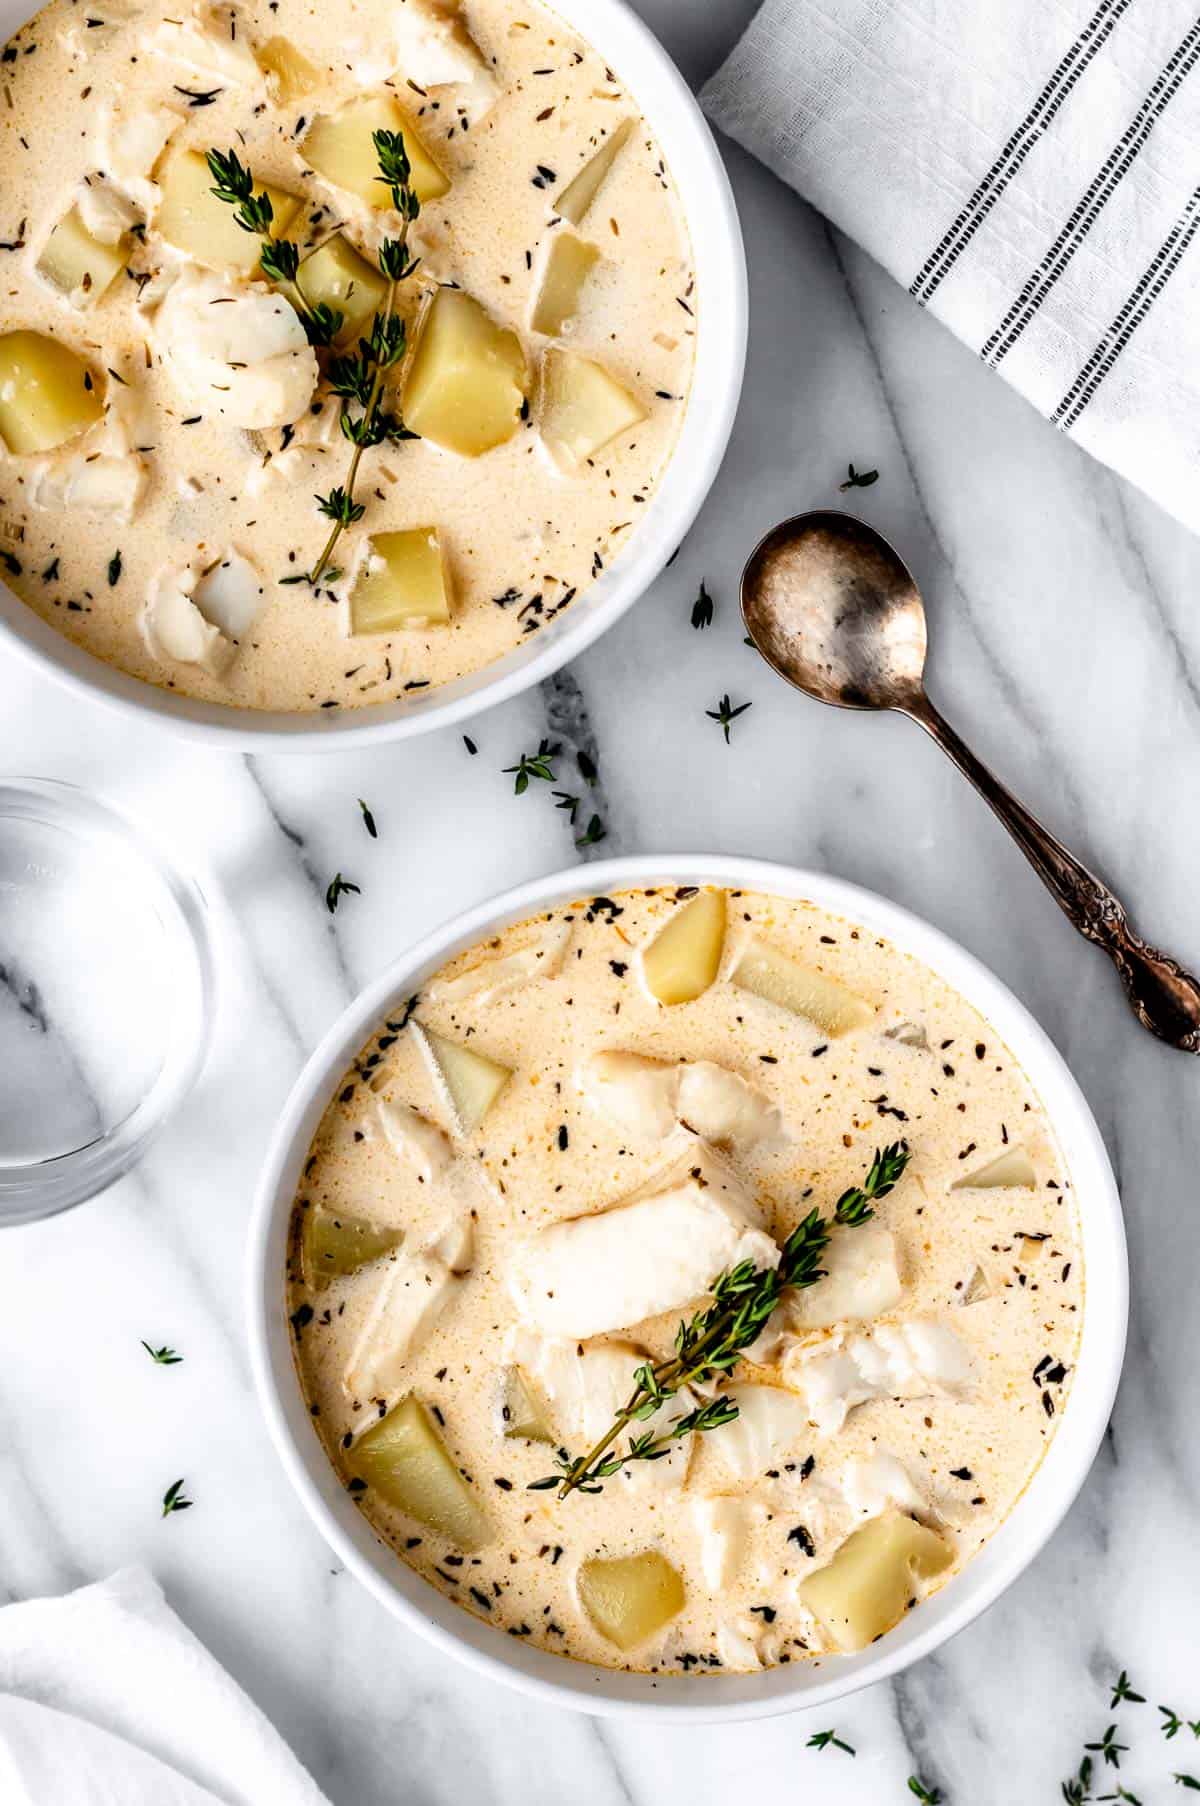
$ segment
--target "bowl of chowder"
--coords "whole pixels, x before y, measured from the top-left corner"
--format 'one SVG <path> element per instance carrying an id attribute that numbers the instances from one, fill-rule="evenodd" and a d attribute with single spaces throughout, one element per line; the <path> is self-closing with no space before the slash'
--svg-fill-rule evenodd
<path id="1" fill-rule="evenodd" d="M 939 932 L 880 897 L 817 873 L 719 855 L 611 860 L 537 881 L 462 916 L 401 959 L 350 1007 L 311 1059 L 285 1108 L 263 1174 L 250 1240 L 249 1315 L 255 1376 L 272 1437 L 305 1507 L 348 1568 L 409 1627 L 500 1680 L 586 1710 L 748 1718 L 829 1700 L 903 1668 L 966 1625 L 1031 1562 L 1080 1489 L 1109 1417 L 1124 1348 L 1128 1275 L 1118 1197 L 1099 1133 L 1079 1090 L 1047 1037 L 997 978 Z"/>
<path id="2" fill-rule="evenodd" d="M 733 196 L 707 126 L 674 64 L 621 0 L 346 0 L 335 21 L 311 0 L 53 0 L 34 16 L 3 0 L 0 128 L 0 636 L 72 686 L 210 739 L 320 746 L 394 738 L 458 720 L 541 679 L 587 645 L 643 592 L 687 531 L 720 465 L 740 391 L 746 336 L 746 273 Z"/>

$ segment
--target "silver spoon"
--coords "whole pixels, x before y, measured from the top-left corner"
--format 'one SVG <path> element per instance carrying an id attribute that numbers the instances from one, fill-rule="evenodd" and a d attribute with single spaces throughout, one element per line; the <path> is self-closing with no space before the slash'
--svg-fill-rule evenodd
<path id="1" fill-rule="evenodd" d="M 976 757 L 928 699 L 923 682 L 927 635 L 923 601 L 911 574 L 887 540 L 864 523 L 837 511 L 816 511 L 792 517 L 769 532 L 749 558 L 742 576 L 742 613 L 753 643 L 776 672 L 817 700 L 847 708 L 900 711 L 921 725 L 964 773 L 1012 835 L 1075 928 L 1112 958 L 1139 1021 L 1160 1039 L 1186 1052 L 1200 1052 L 1200 983 L 1171 958 L 1146 944 L 1130 927 L 1123 907 L 1107 887 L 1064 848 Z"/>

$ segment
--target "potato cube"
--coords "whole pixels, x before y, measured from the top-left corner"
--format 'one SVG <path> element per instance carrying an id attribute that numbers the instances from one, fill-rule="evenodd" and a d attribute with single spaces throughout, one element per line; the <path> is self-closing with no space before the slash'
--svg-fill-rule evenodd
<path id="1" fill-rule="evenodd" d="M 531 319 L 533 330 L 550 337 L 559 336 L 578 310 L 580 293 L 593 267 L 599 259 L 599 252 L 595 246 L 573 234 L 559 233 L 551 241 Z"/>
<path id="2" fill-rule="evenodd" d="M 55 339 L 30 331 L 17 330 L 0 336 L 0 436 L 11 454 L 21 455 L 48 451 L 83 432 L 101 418 L 103 410 L 95 382 L 83 359 Z"/>
<path id="3" fill-rule="evenodd" d="M 672 1005 L 695 1000 L 714 983 L 721 963 L 725 929 L 725 894 L 718 890 L 704 890 L 680 907 L 641 954 L 642 973 L 647 989 L 661 1004 Z"/>
<path id="4" fill-rule="evenodd" d="M 312 1291 L 322 1290 L 335 1277 L 352 1273 L 394 1251 L 403 1241 L 403 1230 L 377 1226 L 361 1218 L 315 1203 L 304 1214 L 301 1238 L 301 1259 L 304 1282 Z"/>
<path id="5" fill-rule="evenodd" d="M 551 1444 L 555 1441 L 553 1430 L 547 1420 L 547 1414 L 537 1397 L 533 1386 L 519 1368 L 514 1367 L 506 1374 L 503 1400 L 504 1438 L 519 1439 Z"/>
<path id="6" fill-rule="evenodd" d="M 93 236 L 84 224 L 77 206 L 73 206 L 53 228 L 37 262 L 37 272 L 62 293 L 82 302 L 92 302 L 102 297 L 129 262 L 132 240 L 124 233 L 112 243 L 105 243 Z"/>
<path id="7" fill-rule="evenodd" d="M 580 170 L 553 204 L 555 212 L 576 226 L 580 224 L 606 178 L 620 150 L 628 138 L 634 121 L 628 118 L 621 122 Z"/>
<path id="8" fill-rule="evenodd" d="M 482 1121 L 511 1075 L 511 1069 L 463 1044 L 451 1041 L 414 1021 L 412 1028 L 439 1091 L 452 1116 L 457 1133 L 462 1136 L 470 1136 Z"/>
<path id="9" fill-rule="evenodd" d="M 364 259 L 342 235 L 336 234 L 300 262 L 296 282 L 301 295 L 311 306 L 325 305 L 342 314 L 344 322 L 337 338 L 343 341 L 354 339 L 382 306 L 387 292 L 387 282 L 377 268 Z"/>
<path id="10" fill-rule="evenodd" d="M 838 1649 L 846 1653 L 862 1649 L 894 1626 L 902 1618 L 914 1593 L 916 1580 L 936 1577 L 953 1562 L 953 1550 L 942 1536 L 899 1511 L 889 1511 L 871 1520 L 844 1541 L 829 1564 L 810 1577 L 799 1590 L 800 1601 L 812 1611 Z"/>
<path id="11" fill-rule="evenodd" d="M 732 984 L 815 1024 L 824 1033 L 836 1037 L 869 1024 L 876 1014 L 874 1007 L 839 982 L 803 965 L 754 937 L 748 943 L 731 975 Z"/>
<path id="12" fill-rule="evenodd" d="M 159 232 L 170 243 L 210 269 L 235 271 L 247 277 L 253 276 L 259 265 L 261 242 L 257 235 L 243 229 L 235 220 L 235 209 L 215 196 L 214 181 L 205 157 L 194 150 L 182 149 L 171 154 L 158 176 L 163 197 L 156 222 Z M 273 211 L 271 234 L 275 239 L 284 236 L 302 202 L 299 197 L 265 183 L 256 186 L 255 193 L 268 195 Z"/>
<path id="13" fill-rule="evenodd" d="M 1036 1184 L 1036 1173 L 1030 1156 L 1024 1149 L 1013 1146 L 986 1164 L 954 1183 L 950 1189 L 1030 1188 Z"/>
<path id="14" fill-rule="evenodd" d="M 449 596 L 437 533 L 432 527 L 375 534 L 349 599 L 351 632 L 357 635 L 380 633 L 446 623 L 450 617 Z"/>
<path id="15" fill-rule="evenodd" d="M 594 1558 L 584 1562 L 579 1571 L 577 1585 L 581 1605 L 599 1633 L 621 1650 L 629 1651 L 657 1633 L 681 1611 L 685 1602 L 684 1586 L 678 1571 L 658 1552 L 647 1551 L 637 1556 L 611 1559 Z"/>
<path id="16" fill-rule="evenodd" d="M 391 1505 L 444 1536 L 458 1548 L 469 1552 L 488 1542 L 491 1532 L 487 1516 L 456 1466 L 424 1405 L 411 1393 L 358 1438 L 346 1456 L 350 1470 Z"/>
<path id="17" fill-rule="evenodd" d="M 578 467 L 621 433 L 633 427 L 645 418 L 645 408 L 598 363 L 565 350 L 549 349 L 543 361 L 540 429 L 543 440 L 555 458 L 569 470 Z"/>
<path id="18" fill-rule="evenodd" d="M 321 79 L 319 71 L 299 49 L 286 38 L 274 35 L 257 50 L 257 59 L 278 99 L 285 102 L 302 98 L 314 88 Z"/>
<path id="19" fill-rule="evenodd" d="M 411 183 L 422 206 L 448 192 L 450 181 L 426 150 L 411 120 L 389 95 L 378 95 L 355 99 L 335 114 L 317 117 L 304 141 L 304 151 L 312 168 L 336 186 L 349 191 L 374 208 L 385 209 L 391 206 L 390 193 L 380 178 L 378 154 L 372 136 L 377 129 L 402 133 L 411 168 Z"/>
<path id="20" fill-rule="evenodd" d="M 519 425 L 529 379 L 518 336 L 494 322 L 478 301 L 460 289 L 438 288 L 424 315 L 403 387 L 402 410 L 405 425 L 422 437 L 463 456 L 477 457 L 510 438 Z"/>

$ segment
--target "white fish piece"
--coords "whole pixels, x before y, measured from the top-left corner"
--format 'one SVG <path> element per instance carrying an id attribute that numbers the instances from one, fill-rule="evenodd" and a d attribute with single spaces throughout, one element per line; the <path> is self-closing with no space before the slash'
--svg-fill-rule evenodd
<path id="1" fill-rule="evenodd" d="M 530 945 L 505 955 L 486 959 L 451 979 L 436 982 L 428 988 L 427 995 L 434 1002 L 464 1003 L 484 1006 L 509 993 L 537 980 L 556 977 L 561 970 L 572 929 L 571 925 L 555 924 L 552 931 Z"/>
<path id="2" fill-rule="evenodd" d="M 151 173 L 167 144 L 184 121 L 182 112 L 171 106 L 159 104 L 129 109 L 116 99 L 109 99 L 102 107 L 92 139 L 92 152 L 97 168 L 148 217 L 152 217 L 161 197 L 159 186 L 151 178 Z"/>
<path id="3" fill-rule="evenodd" d="M 288 300 L 262 283 L 241 283 L 217 274 L 188 270 L 179 275 L 167 291 L 155 316 L 155 338 L 182 396 L 206 413 L 216 413 L 235 426 L 260 429 L 292 423 L 306 410 L 318 380 L 318 365 L 299 319 Z"/>
<path id="4" fill-rule="evenodd" d="M 215 678 L 224 678 L 238 650 L 216 625 L 206 619 L 194 596 L 202 573 L 195 561 L 184 564 L 164 567 L 152 579 L 140 617 L 143 638 L 152 656 L 161 661 L 197 664 Z"/>
<path id="5" fill-rule="evenodd" d="M 499 86 L 468 28 L 457 0 L 408 0 L 393 11 L 392 22 L 396 54 L 394 66 L 425 89 L 455 87 L 454 105 L 465 113 L 472 125 L 482 118 L 499 96 Z"/>
<path id="6" fill-rule="evenodd" d="M 451 1143 L 443 1131 L 413 1107 L 402 1101 L 391 1102 L 380 1100 L 377 1107 L 379 1120 L 390 1147 L 403 1162 L 412 1168 L 420 1183 L 431 1184 L 446 1174 L 454 1158 Z"/>
<path id="7" fill-rule="evenodd" d="M 228 548 L 216 563 L 206 570 L 197 587 L 194 598 L 204 617 L 228 639 L 237 642 L 249 632 L 261 611 L 265 595 L 265 587 L 254 564 L 235 548 Z"/>
<path id="8" fill-rule="evenodd" d="M 40 460 L 30 468 L 26 490 L 32 505 L 45 510 L 69 510 L 107 515 L 120 525 L 131 522 L 148 483 L 145 460 L 131 453 L 121 454 L 88 452 L 80 448 L 57 458 Z"/>
<path id="9" fill-rule="evenodd" d="M 717 1626 L 716 1651 L 724 1667 L 735 1671 L 750 1671 L 772 1666 L 776 1663 L 784 1642 L 778 1631 L 767 1628 L 763 1622 L 746 1614 L 721 1618 Z"/>
<path id="10" fill-rule="evenodd" d="M 812 1427 L 806 1402 L 786 1387 L 740 1382 L 722 1387 L 719 1395 L 738 1407 L 737 1418 L 706 1435 L 705 1441 L 706 1456 L 716 1459 L 731 1477 L 744 1481 L 758 1481 L 802 1441 L 811 1440 Z"/>
<path id="11" fill-rule="evenodd" d="M 605 1050 L 593 1055 L 577 1074 L 578 1087 L 589 1104 L 628 1133 L 650 1139 L 666 1139 L 680 1123 L 711 1145 L 743 1150 L 788 1139 L 778 1106 L 764 1093 L 724 1067 L 709 1061 L 667 1063 L 632 1052 Z"/>
<path id="12" fill-rule="evenodd" d="M 725 1495 L 690 1498 L 689 1505 L 691 1518 L 700 1540 L 700 1570 L 705 1585 L 711 1593 L 718 1594 L 731 1584 L 745 1563 L 753 1530 L 767 1515 L 765 1506 L 750 1498 Z M 723 1430 L 712 1434 L 725 1434 Z"/>
<path id="13" fill-rule="evenodd" d="M 1030 1155 L 1024 1147 L 1014 1146 L 1006 1149 L 994 1158 L 951 1185 L 950 1190 L 1005 1188 L 1033 1188 L 1036 1184 L 1036 1170 Z"/>
<path id="14" fill-rule="evenodd" d="M 807 1332 L 841 1323 L 870 1321 L 897 1307 L 904 1293 L 896 1237 L 880 1223 L 834 1229 L 822 1261 L 826 1277 L 814 1285 L 789 1293 L 786 1306 L 791 1325 Z"/>
<path id="15" fill-rule="evenodd" d="M 931 1321 L 914 1320 L 897 1324 L 880 1324 L 865 1334 L 844 1336 L 839 1332 L 821 1344 L 789 1350 L 783 1361 L 784 1380 L 804 1398 L 812 1423 L 822 1437 L 838 1433 L 852 1408 L 880 1397 L 966 1396 L 974 1386 L 975 1366 L 968 1347 L 951 1328 Z"/>
<path id="16" fill-rule="evenodd" d="M 94 239 L 103 244 L 115 244 L 140 219 L 139 211 L 130 198 L 102 177 L 94 177 L 81 183 L 76 191 L 75 204 L 82 224 Z"/>
<path id="17" fill-rule="evenodd" d="M 704 1296 L 719 1273 L 746 1259 L 758 1267 L 777 1267 L 781 1250 L 761 1226 L 761 1216 L 751 1196 L 712 1150 L 699 1148 L 635 1197 L 598 1212 L 555 1224 L 524 1239 L 515 1246 L 508 1265 L 510 1288 L 524 1323 L 547 1334 L 583 1338 L 630 1326 L 663 1312 L 682 1308 Z"/>
<path id="18" fill-rule="evenodd" d="M 894 1506 L 919 1518 L 929 1516 L 929 1499 L 915 1484 L 901 1461 L 890 1452 L 879 1450 L 869 1455 L 850 1459 L 842 1470 L 839 1484 L 847 1505 L 856 1518 L 863 1519 L 879 1515 Z"/>
<path id="19" fill-rule="evenodd" d="M 141 34 L 146 50 L 201 78 L 254 89 L 265 86 L 265 77 L 253 51 L 251 35 L 236 7 L 229 6 L 213 7 L 196 3 L 178 16 L 175 12 L 160 17 Z"/>
<path id="20" fill-rule="evenodd" d="M 418 1251 L 400 1253 L 389 1264 L 343 1374 L 342 1386 L 348 1397 L 361 1400 L 387 1397 L 403 1383 L 409 1363 L 450 1301 L 459 1278 L 470 1270 L 473 1257 L 473 1230 L 469 1218 L 452 1219 Z"/>
<path id="21" fill-rule="evenodd" d="M 649 1358 L 646 1351 L 626 1342 L 579 1343 L 556 1337 L 545 1337 L 517 1325 L 510 1330 L 505 1347 L 506 1355 L 541 1396 L 556 1437 L 578 1454 L 600 1439 L 634 1391 L 636 1370 Z M 672 1490 L 684 1485 L 691 1457 L 692 1438 L 686 1436 L 673 1443 L 665 1456 L 652 1462 L 633 1463 L 618 1472 L 622 1483 L 637 1489 Z M 648 1419 L 630 1424 L 629 1435 L 660 1434 L 696 1407 L 695 1396 L 685 1386 Z M 617 1449 L 626 1445 L 622 1436 Z"/>
<path id="22" fill-rule="evenodd" d="M 826 1277 L 813 1286 L 788 1291 L 745 1356 L 751 1362 L 768 1365 L 779 1363 L 805 1334 L 841 1323 L 869 1321 L 896 1307 L 903 1295 L 898 1245 L 893 1234 L 878 1223 L 835 1229 L 823 1259 Z"/>

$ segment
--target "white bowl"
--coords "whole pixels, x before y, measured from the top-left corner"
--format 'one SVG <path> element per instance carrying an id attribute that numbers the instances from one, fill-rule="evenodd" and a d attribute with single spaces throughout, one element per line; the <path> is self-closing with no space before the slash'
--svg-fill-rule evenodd
<path id="1" fill-rule="evenodd" d="M 543 1699 L 604 1715 L 654 1714 L 707 1720 L 755 1718 L 828 1702 L 906 1668 L 967 1625 L 1022 1573 L 1056 1528 L 1083 1484 L 1109 1418 L 1124 1353 L 1129 1286 L 1124 1231 L 1116 1185 L 1100 1135 L 1083 1095 L 1048 1037 L 1007 988 L 974 958 L 938 931 L 880 896 L 827 876 L 731 855 L 618 858 L 542 878 L 471 910 L 427 938 L 358 996 L 312 1055 L 288 1099 L 262 1173 L 249 1236 L 248 1309 L 253 1372 L 272 1438 L 306 1510 L 348 1569 L 403 1623 L 479 1671 Z M 658 1677 L 618 1672 L 554 1656 L 479 1622 L 424 1581 L 375 1535 L 339 1480 L 313 1429 L 295 1374 L 283 1286 L 290 1210 L 312 1136 L 341 1075 L 375 1026 L 450 958 L 515 921 L 579 897 L 644 886 L 706 883 L 810 900 L 866 927 L 930 966 L 979 1010 L 1012 1051 L 1048 1110 L 1072 1178 L 1081 1211 L 1087 1300 L 1080 1351 L 1067 1406 L 1042 1464 L 1004 1524 L 966 1568 L 890 1633 L 865 1651 L 743 1675 Z"/>
<path id="2" fill-rule="evenodd" d="M 404 700 L 369 708 L 311 713 L 247 710 L 175 695 L 108 665 L 61 635 L 0 582 L 0 640 L 73 689 L 198 738 L 246 750 L 322 750 L 394 740 L 461 721 L 539 682 L 585 649 L 642 595 L 685 536 L 708 492 L 724 455 L 740 395 L 747 331 L 747 281 L 741 233 L 729 182 L 706 122 L 685 82 L 664 49 L 623 0 L 555 0 L 552 10 L 598 50 L 624 83 L 658 139 L 679 191 L 693 255 L 697 294 L 695 364 L 686 412 L 673 456 L 635 532 L 605 572 L 569 609 L 510 653 L 480 671 Z M 0 0 L 0 40 L 29 18 L 27 0 Z"/>

